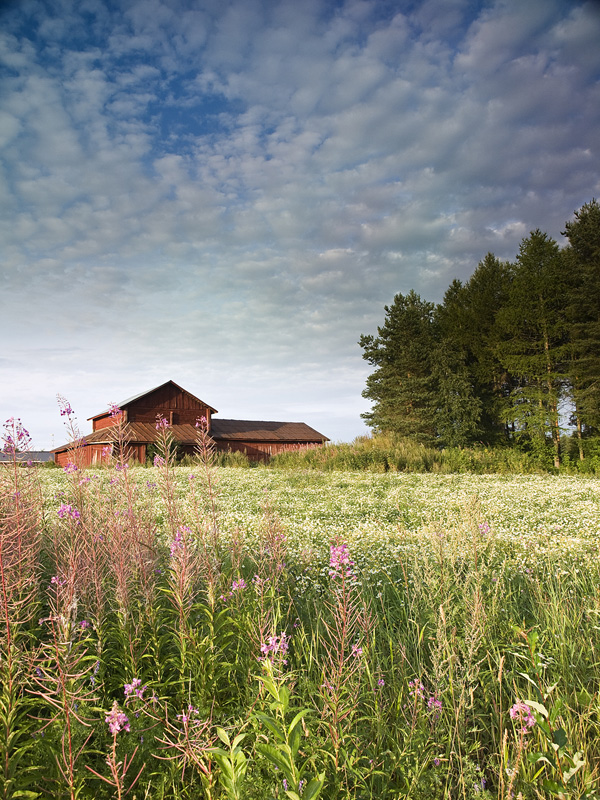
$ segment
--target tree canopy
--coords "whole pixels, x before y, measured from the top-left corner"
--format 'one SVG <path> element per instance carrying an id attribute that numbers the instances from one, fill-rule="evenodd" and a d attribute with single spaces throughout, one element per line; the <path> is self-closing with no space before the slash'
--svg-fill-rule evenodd
<path id="1" fill-rule="evenodd" d="M 568 414 L 579 442 L 579 455 L 583 458 L 585 440 L 600 435 L 600 207 L 595 199 L 576 211 L 563 232 L 570 244 L 561 249 L 556 241 L 538 228 L 523 239 L 514 262 L 503 262 L 488 252 L 466 283 L 454 279 L 439 306 L 423 299 L 414 291 L 396 295 L 392 304 L 384 307 L 385 319 L 376 336 L 362 335 L 359 341 L 364 357 L 374 368 L 362 395 L 373 401 L 372 409 L 362 416 L 375 431 L 392 432 L 428 445 L 465 446 L 478 442 L 513 445 L 529 449 L 559 466 L 561 457 L 561 437 Z"/>

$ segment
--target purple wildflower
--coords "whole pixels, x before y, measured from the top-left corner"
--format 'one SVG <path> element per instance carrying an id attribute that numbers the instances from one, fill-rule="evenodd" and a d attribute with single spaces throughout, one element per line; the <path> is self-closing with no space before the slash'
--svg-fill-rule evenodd
<path id="1" fill-rule="evenodd" d="M 62 503 L 57 511 L 57 513 L 60 519 L 71 518 L 75 520 L 80 520 L 80 513 L 78 509 L 68 504 Z"/>
<path id="2" fill-rule="evenodd" d="M 63 469 L 63 470 L 66 474 L 70 474 L 74 473 L 78 471 L 78 467 L 75 463 L 71 462 L 68 462 Z"/>
<path id="3" fill-rule="evenodd" d="M 329 573 L 330 577 L 335 577 L 341 574 L 348 576 L 352 575 L 352 568 L 355 563 L 351 560 L 347 544 L 342 544 L 340 545 L 331 545 L 330 550 L 330 566 Z"/>
<path id="4" fill-rule="evenodd" d="M 115 736 L 119 731 L 123 730 L 130 733 L 129 719 L 119 708 L 116 700 L 115 699 L 111 710 L 105 718 L 105 722 L 108 724 L 110 732 Z"/>
<path id="5" fill-rule="evenodd" d="M 167 419 L 159 415 L 157 415 L 156 428 L 156 430 L 164 430 L 169 429 L 170 425 Z"/>
<path id="6" fill-rule="evenodd" d="M 144 699 L 144 693 L 147 688 L 147 685 L 141 687 L 141 679 L 135 677 L 130 684 L 124 684 L 124 691 L 125 697 L 129 699 L 132 695 L 142 700 Z"/>
<path id="7" fill-rule="evenodd" d="M 154 463 L 153 461 L 155 467 L 163 467 L 166 463 L 164 458 L 158 455 L 155 455 L 154 459 Z"/>
<path id="8" fill-rule="evenodd" d="M 362 656 L 363 652 L 363 648 L 361 647 L 357 644 L 353 644 L 352 647 L 352 656 L 356 658 Z"/>
<path id="9" fill-rule="evenodd" d="M 529 732 L 529 730 L 535 726 L 536 722 L 531 709 L 527 704 L 521 701 L 517 701 L 509 710 L 509 714 L 512 720 L 521 724 L 521 733 L 525 734 Z"/>
<path id="10" fill-rule="evenodd" d="M 275 635 L 268 637 L 267 643 L 261 643 L 261 651 L 265 659 L 272 659 L 273 657 L 278 655 L 283 656 L 287 653 L 289 646 L 289 640 L 285 632 L 282 632 L 280 636 Z M 287 663 L 285 660 L 283 663 Z"/>

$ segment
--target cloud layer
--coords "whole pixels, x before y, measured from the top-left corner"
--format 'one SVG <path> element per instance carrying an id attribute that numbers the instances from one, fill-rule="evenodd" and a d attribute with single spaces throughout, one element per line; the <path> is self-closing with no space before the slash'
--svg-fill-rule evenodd
<path id="1" fill-rule="evenodd" d="M 273 0 L 187 1 L 25 0 L 5 7 L 0 16 L 3 103 L 0 112 L 0 235 L 2 243 L 3 392 L 0 413 L 32 419 L 37 446 L 50 446 L 50 432 L 60 439 L 53 394 L 65 393 L 85 418 L 115 401 L 172 378 L 218 408 L 223 416 L 303 419 L 334 438 L 348 439 L 362 431 L 360 395 L 368 369 L 355 342 L 361 333 L 374 332 L 394 294 L 414 288 L 428 299 L 439 301 L 452 278 L 466 279 L 487 252 L 511 259 L 530 230 L 539 226 L 557 239 L 571 212 L 599 193 L 598 131 L 600 126 L 600 14 L 596 4 L 537 0 L 387 2 L 372 0 L 277 2 Z"/>

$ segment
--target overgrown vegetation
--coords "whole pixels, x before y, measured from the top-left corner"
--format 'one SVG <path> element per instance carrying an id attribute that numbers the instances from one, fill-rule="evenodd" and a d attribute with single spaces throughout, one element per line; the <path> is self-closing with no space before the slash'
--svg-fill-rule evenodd
<path id="1" fill-rule="evenodd" d="M 544 453 L 532 452 L 527 448 L 503 446 L 451 447 L 441 448 L 425 445 L 409 438 L 389 433 L 357 438 L 353 443 L 342 443 L 278 454 L 270 459 L 268 466 L 278 469 L 297 469 L 384 472 L 438 473 L 513 474 L 555 473 L 600 475 L 600 441 L 594 438 L 586 439 L 584 447 L 584 459 L 580 460 L 578 442 L 572 437 L 563 437 L 560 469 L 555 468 L 548 450 Z"/>
<path id="2" fill-rule="evenodd" d="M 123 437 L 111 466 L 96 473 L 79 469 L 77 447 L 65 470 L 38 470 L 9 462 L 0 465 L 0 797 L 7 798 L 291 798 L 492 798 L 598 797 L 600 615 L 597 481 L 580 478 L 505 478 L 478 477 L 479 499 L 471 494 L 471 477 L 337 474 L 217 469 L 206 431 L 199 429 L 199 462 L 192 468 L 175 466 L 168 424 L 158 419 L 161 449 L 153 469 L 128 467 Z M 24 448 L 28 436 L 19 421 L 11 420 L 4 438 L 6 452 Z"/>

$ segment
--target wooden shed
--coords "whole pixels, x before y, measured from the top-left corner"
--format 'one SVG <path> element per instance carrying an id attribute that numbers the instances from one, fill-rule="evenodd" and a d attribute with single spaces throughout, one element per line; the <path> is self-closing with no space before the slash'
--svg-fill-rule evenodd
<path id="1" fill-rule="evenodd" d="M 159 415 L 168 422 L 173 436 L 184 453 L 193 453 L 197 442 L 196 420 L 206 418 L 210 435 L 218 451 L 243 451 L 251 460 L 264 460 L 280 452 L 322 445 L 329 439 L 304 423 L 214 419 L 215 409 L 170 380 L 160 386 L 127 399 L 118 405 L 123 417 L 116 417 L 110 408 L 90 418 L 93 429 L 91 434 L 86 435 L 77 455 L 82 467 L 108 462 L 115 440 L 113 427 L 121 418 L 126 424 L 126 434 L 131 458 L 144 464 L 149 446 L 157 442 L 159 434 L 156 428 L 156 420 Z M 63 467 L 72 459 L 73 444 L 66 444 L 52 450 L 55 462 Z"/>

